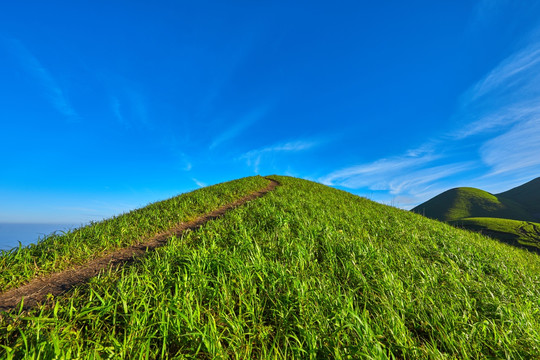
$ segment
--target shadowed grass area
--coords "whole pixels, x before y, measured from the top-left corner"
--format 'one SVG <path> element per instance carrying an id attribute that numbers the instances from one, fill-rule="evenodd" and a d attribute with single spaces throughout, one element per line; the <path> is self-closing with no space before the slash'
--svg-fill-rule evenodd
<path id="1" fill-rule="evenodd" d="M 25 312 L 2 315 L 0 321 L 0 358 L 55 358 L 69 357 L 130 359 L 135 358 L 230 358 L 239 359 L 298 358 L 435 359 L 458 358 L 540 358 L 540 257 L 527 252 L 413 213 L 378 204 L 351 194 L 308 181 L 286 177 L 275 177 L 282 185 L 266 195 L 232 211 L 139 260 L 133 266 L 107 272 L 64 296 L 52 299 L 48 305 Z"/>
<path id="2" fill-rule="evenodd" d="M 186 222 L 220 207 L 268 185 L 269 181 L 261 177 L 257 176 L 237 180 L 212 186 L 177 196 L 168 200 L 154 203 L 139 209 L 59 235 L 51 235 L 34 244 L 9 251 L 0 251 L 0 291 L 4 291 L 17 286 L 34 277 L 65 269 L 69 267 L 99 256 L 109 251 L 135 244 L 158 233 L 168 229 L 181 222 Z"/>
<path id="3" fill-rule="evenodd" d="M 480 232 L 484 234 L 498 239 L 510 244 L 518 246 L 521 245 L 532 251 L 540 252 L 540 225 L 539 223 L 497 218 L 466 218 L 450 222 L 450 224 L 470 230 Z"/>

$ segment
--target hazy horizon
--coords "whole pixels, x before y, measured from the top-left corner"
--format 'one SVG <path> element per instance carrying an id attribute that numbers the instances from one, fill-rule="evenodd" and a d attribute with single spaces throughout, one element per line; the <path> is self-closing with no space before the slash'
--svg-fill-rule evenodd
<path id="1" fill-rule="evenodd" d="M 36 223 L 0 223 L 0 250 L 9 250 L 19 246 L 19 240 L 24 247 L 32 243 L 36 243 L 39 239 L 56 231 L 66 231 L 81 225 L 69 224 L 58 224 Z"/>

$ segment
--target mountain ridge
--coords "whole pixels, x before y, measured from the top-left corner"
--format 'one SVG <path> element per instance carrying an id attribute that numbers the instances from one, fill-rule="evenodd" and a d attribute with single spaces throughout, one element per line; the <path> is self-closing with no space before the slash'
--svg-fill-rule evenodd
<path id="1" fill-rule="evenodd" d="M 452 225 L 475 231 L 479 231 L 485 234 L 511 244 L 527 248 L 538 252 L 540 248 L 540 234 L 523 230 L 531 227 L 535 229 L 540 221 L 540 176 L 526 183 L 497 194 L 493 194 L 480 189 L 469 187 L 461 187 L 450 189 L 438 195 L 415 207 L 411 211 L 439 221 L 447 222 Z"/>
<path id="2" fill-rule="evenodd" d="M 540 177 L 538 177 L 522 185 L 513 188 L 504 192 L 497 194 L 499 196 L 503 198 L 507 198 L 520 203 L 536 220 L 540 220 Z"/>

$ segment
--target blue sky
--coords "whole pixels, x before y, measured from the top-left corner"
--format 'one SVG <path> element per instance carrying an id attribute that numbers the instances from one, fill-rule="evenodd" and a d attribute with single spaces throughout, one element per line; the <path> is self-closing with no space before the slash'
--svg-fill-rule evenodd
<path id="1" fill-rule="evenodd" d="M 283 174 L 319 181 L 378 201 L 407 209 L 451 187 L 474 186 L 496 193 L 540 176 L 540 3 L 536 1 L 484 0 L 480 1 L 256 1 L 87 1 L 22 1 L 3 4 L 0 19 L 0 222 L 84 223 L 108 217 L 206 185 L 257 174 Z"/>

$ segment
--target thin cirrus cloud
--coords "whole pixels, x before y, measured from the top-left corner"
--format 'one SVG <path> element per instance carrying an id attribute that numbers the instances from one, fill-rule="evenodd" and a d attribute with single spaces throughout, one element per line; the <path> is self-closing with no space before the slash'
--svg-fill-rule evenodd
<path id="1" fill-rule="evenodd" d="M 183 151 L 182 150 L 182 142 L 173 135 L 175 134 L 169 134 L 169 136 L 163 139 L 161 143 L 165 148 L 173 157 L 177 159 L 177 167 L 183 171 L 188 172 L 192 170 L 193 166 L 190 156 Z"/>
<path id="2" fill-rule="evenodd" d="M 417 205 L 417 199 L 422 198 L 426 199 L 434 196 L 449 188 L 441 183 L 446 179 L 450 178 L 457 174 L 474 169 L 475 162 L 463 162 L 459 163 L 436 166 L 424 169 L 420 169 L 399 175 L 393 178 L 385 184 L 385 188 L 389 189 L 389 195 L 391 195 L 394 205 L 406 208 L 411 208 Z"/>
<path id="3" fill-rule="evenodd" d="M 193 181 L 197 186 L 203 188 L 201 187 L 206 187 L 207 185 L 206 183 L 202 182 L 195 178 L 192 178 Z"/>
<path id="4" fill-rule="evenodd" d="M 488 131 L 492 134 L 479 147 L 479 154 L 482 161 L 488 168 L 486 176 L 502 175 L 510 173 L 517 178 L 536 177 L 540 174 L 540 41 L 519 51 L 505 60 L 476 85 L 469 94 L 469 98 L 464 110 L 475 106 L 479 109 L 477 121 L 473 122 L 462 137 L 466 137 L 479 134 Z"/>
<path id="5" fill-rule="evenodd" d="M 511 175 L 517 182 L 540 176 L 540 43 L 535 43 L 520 50 L 508 57 L 462 95 L 460 107 L 453 118 L 458 127 L 449 134 L 444 134 L 429 142 L 425 150 L 407 151 L 405 154 L 339 169 L 319 179 L 322 183 L 356 189 L 367 189 L 381 191 L 408 199 L 409 207 L 426 200 L 440 190 L 441 183 L 450 184 L 447 180 L 459 174 L 461 183 L 471 182 L 480 187 L 494 184 L 491 177 L 498 176 L 501 181 L 510 184 L 508 180 Z M 460 155 L 465 147 L 473 149 L 473 156 L 464 160 Z"/>
<path id="6" fill-rule="evenodd" d="M 110 105 L 112 109 L 113 113 L 115 117 L 119 122 L 120 123 L 126 126 L 127 126 L 126 120 L 125 119 L 122 113 L 120 100 L 116 97 L 115 98 L 114 96 L 110 98 Z"/>
<path id="7" fill-rule="evenodd" d="M 320 182 L 327 185 L 338 185 L 350 188 L 371 187 L 376 187 L 381 190 L 384 188 L 380 180 L 393 175 L 399 174 L 408 168 L 417 168 L 436 160 L 438 157 L 430 153 L 424 153 L 423 151 L 411 150 L 404 155 L 391 158 L 384 158 L 368 163 L 361 164 L 348 167 L 335 171 L 319 179 Z"/>
<path id="8" fill-rule="evenodd" d="M 471 121 L 461 129 L 456 131 L 454 135 L 459 139 L 482 133 L 499 129 L 513 125 L 518 126 L 523 122 L 527 122 L 533 117 L 537 117 L 540 113 L 540 106 L 538 101 L 540 97 L 540 42 L 526 47 L 505 59 L 494 69 L 462 95 L 460 110 L 456 117 Z"/>
<path id="9" fill-rule="evenodd" d="M 466 125 L 450 134 L 450 137 L 459 140 L 465 139 L 472 136 L 488 132 L 496 132 L 513 125 L 527 120 L 531 114 L 537 112 L 536 105 L 534 104 L 527 104 L 524 100 L 522 103 L 518 103 L 504 107 L 497 107 L 497 110 L 490 109 L 488 113 L 482 113 L 473 115 L 474 120 Z M 471 110 L 470 114 L 474 114 L 474 110 Z M 461 111 L 464 113 L 467 111 Z"/>
<path id="10" fill-rule="evenodd" d="M 523 178 L 540 176 L 540 115 L 528 120 L 521 122 L 507 132 L 488 141 L 482 146 L 480 150 L 482 161 L 492 169 L 487 175 L 492 176 L 512 172 L 519 172 Z"/>
<path id="11" fill-rule="evenodd" d="M 472 96 L 471 100 L 476 100 L 481 97 L 494 92 L 504 93 L 506 95 L 514 91 L 516 87 L 523 88 L 531 79 L 523 76 L 523 74 L 533 75 L 537 79 L 537 75 L 530 71 L 537 68 L 540 63 L 540 44 L 533 44 L 506 59 L 483 79 L 472 88 Z"/>
<path id="12" fill-rule="evenodd" d="M 150 122 L 148 105 L 146 97 L 139 91 L 132 89 L 128 89 L 127 94 L 133 115 L 138 119 L 141 124 L 147 128 L 152 128 L 153 126 L 151 120 Z"/>
<path id="13" fill-rule="evenodd" d="M 268 109 L 265 107 L 259 107 L 250 112 L 244 116 L 239 120 L 224 131 L 215 137 L 215 138 L 210 145 L 209 148 L 211 150 L 233 139 L 238 136 L 249 127 L 260 121 L 267 113 Z"/>
<path id="14" fill-rule="evenodd" d="M 413 207 L 418 197 L 432 196 L 441 191 L 440 186 L 433 186 L 434 182 L 447 178 L 471 169 L 475 166 L 473 162 L 462 162 L 438 165 L 444 158 L 425 148 L 408 150 L 405 154 L 391 158 L 380 159 L 370 163 L 362 164 L 338 170 L 318 179 L 321 183 L 332 186 L 340 186 L 355 189 L 363 188 L 371 191 L 382 192 L 383 194 L 371 194 L 374 200 L 383 201 L 399 197 L 399 206 L 406 207 Z"/>
<path id="15" fill-rule="evenodd" d="M 362 164 L 338 170 L 318 179 L 322 183 L 328 185 L 336 185 L 354 189 L 365 188 L 375 191 L 386 191 L 392 195 L 401 195 L 406 192 L 411 193 L 421 192 L 420 188 L 433 181 L 460 173 L 473 167 L 470 162 L 462 162 L 453 164 L 437 165 L 443 157 L 426 150 L 413 149 L 403 155 L 391 158 L 380 159 L 370 163 Z"/>
<path id="16" fill-rule="evenodd" d="M 508 0 L 481 0 L 477 2 L 475 9 L 475 15 L 473 18 L 473 22 L 486 22 L 490 20 L 495 16 L 500 13 L 504 7 L 508 2 Z"/>
<path id="17" fill-rule="evenodd" d="M 147 96 L 142 85 L 136 82 L 115 75 L 111 75 L 107 77 L 101 76 L 106 79 L 104 82 L 108 88 L 108 102 L 109 109 L 117 122 L 126 128 L 153 129 L 154 125 L 151 116 L 151 107 Z"/>
<path id="18" fill-rule="evenodd" d="M 409 196 L 412 195 L 416 196 L 421 194 L 424 195 L 427 193 L 433 193 L 433 182 L 441 180 L 472 169 L 476 164 L 472 162 L 466 162 L 454 163 L 446 165 L 433 166 L 428 168 L 416 170 L 411 173 L 403 174 L 389 180 L 387 188 L 389 189 L 390 194 L 395 195 L 401 194 L 406 191 Z"/>
<path id="19" fill-rule="evenodd" d="M 76 121 L 81 118 L 70 102 L 68 98 L 53 76 L 43 65 L 26 47 L 22 42 L 16 39 L 10 39 L 9 42 L 11 51 L 18 59 L 22 67 L 32 76 L 37 80 L 39 84 L 44 90 L 45 96 L 50 102 L 53 107 L 71 121 Z"/>
<path id="20" fill-rule="evenodd" d="M 319 145 L 321 143 L 316 141 L 302 140 L 297 140 L 297 141 L 278 143 L 262 148 L 249 151 L 243 154 L 240 158 L 246 161 L 247 165 L 253 168 L 256 173 L 258 173 L 260 165 L 262 161 L 265 157 L 270 157 L 275 155 L 279 153 L 285 153 L 298 152 L 310 149 Z"/>

